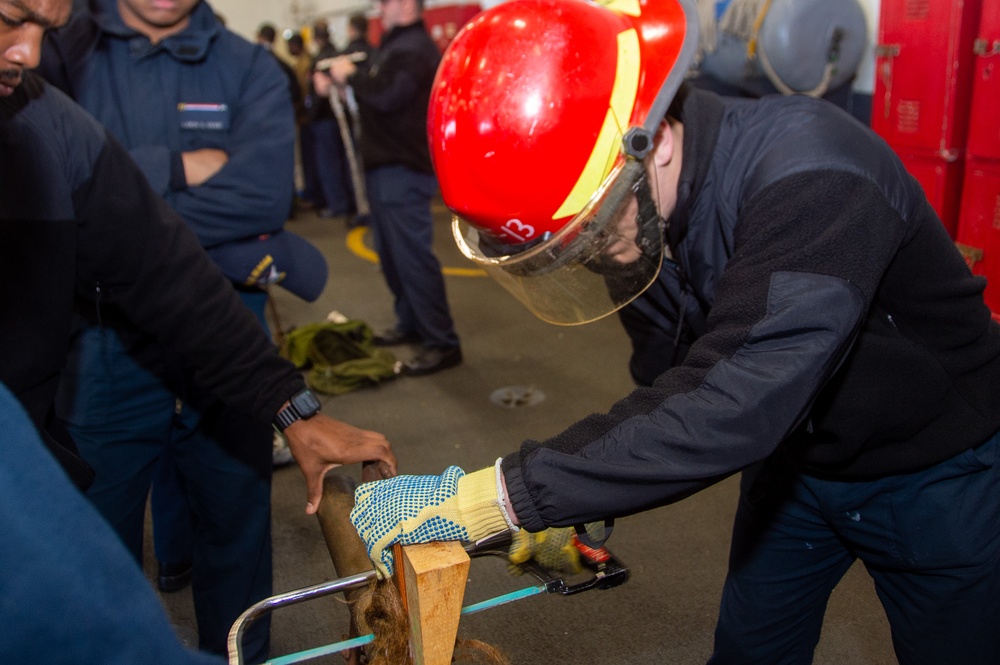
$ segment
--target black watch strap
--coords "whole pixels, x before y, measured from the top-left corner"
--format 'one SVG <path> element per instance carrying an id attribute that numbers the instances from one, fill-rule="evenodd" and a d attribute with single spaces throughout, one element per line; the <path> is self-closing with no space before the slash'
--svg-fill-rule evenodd
<path id="1" fill-rule="evenodd" d="M 288 405 L 277 414 L 274 420 L 274 424 L 279 431 L 283 431 L 293 423 L 300 419 L 300 416 L 296 413 L 291 405 Z"/>
<path id="2" fill-rule="evenodd" d="M 294 422 L 312 417 L 321 409 L 321 404 L 313 392 L 306 387 L 293 395 L 286 406 L 280 410 L 274 419 L 274 425 L 279 431 L 283 431 Z"/>

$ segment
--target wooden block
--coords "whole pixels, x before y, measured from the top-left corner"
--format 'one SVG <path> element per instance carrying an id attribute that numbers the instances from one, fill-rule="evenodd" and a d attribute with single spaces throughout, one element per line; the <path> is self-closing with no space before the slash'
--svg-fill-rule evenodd
<path id="1" fill-rule="evenodd" d="M 397 581 L 410 621 L 411 650 L 414 665 L 450 665 L 456 639 L 470 562 L 469 556 L 459 542 L 436 542 L 396 548 Z"/>

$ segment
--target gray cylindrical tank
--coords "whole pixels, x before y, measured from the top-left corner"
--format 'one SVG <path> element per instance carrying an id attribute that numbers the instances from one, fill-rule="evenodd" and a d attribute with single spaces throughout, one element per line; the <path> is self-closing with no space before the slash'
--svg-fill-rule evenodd
<path id="1" fill-rule="evenodd" d="M 867 26 L 864 11 L 856 0 L 772 0 L 757 35 L 757 58 L 748 58 L 748 38 L 717 30 L 715 51 L 703 55 L 701 71 L 734 86 L 756 91 L 765 78 L 781 92 L 809 92 L 820 95 L 847 82 L 854 76 L 868 45 Z"/>

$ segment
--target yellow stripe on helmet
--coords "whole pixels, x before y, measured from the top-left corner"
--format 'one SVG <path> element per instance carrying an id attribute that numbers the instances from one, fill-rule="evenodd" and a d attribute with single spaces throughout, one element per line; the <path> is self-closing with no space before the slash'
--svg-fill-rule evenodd
<path id="1" fill-rule="evenodd" d="M 620 152 L 622 135 L 631 118 L 638 88 L 640 68 L 640 56 L 638 36 L 635 29 L 630 29 L 617 34 L 617 61 L 615 82 L 609 102 L 609 108 L 591 154 L 578 180 L 552 219 L 558 219 L 579 213 L 597 191 L 611 170 Z M 630 4 L 616 1 L 611 4 Z"/>
<path id="2" fill-rule="evenodd" d="M 639 0 L 599 0 L 598 4 L 602 5 L 609 9 L 631 16 L 641 16 L 641 9 Z"/>

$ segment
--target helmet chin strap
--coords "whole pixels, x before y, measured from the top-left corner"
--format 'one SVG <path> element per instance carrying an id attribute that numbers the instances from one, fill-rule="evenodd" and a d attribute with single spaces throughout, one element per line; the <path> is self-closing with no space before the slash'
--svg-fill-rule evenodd
<path id="1" fill-rule="evenodd" d="M 656 257 L 660 255 L 663 244 L 662 230 L 666 224 L 659 214 L 657 205 L 652 196 L 648 178 L 645 173 L 637 174 L 637 179 L 626 188 L 621 188 L 628 197 L 634 196 L 638 204 L 635 218 L 636 224 L 636 236 L 634 240 L 642 255 L 634 261 L 625 263 L 600 255 L 593 258 L 587 262 L 587 268 L 610 277 L 626 277 L 637 270 L 646 270 L 640 265 L 644 257 Z M 619 199 L 614 205 L 605 207 L 616 211 L 626 207 Z M 605 222 L 607 226 L 614 227 L 614 222 Z"/>
<path id="2" fill-rule="evenodd" d="M 639 231 L 636 242 L 647 256 L 652 252 L 660 253 L 665 236 L 667 222 L 662 216 L 652 195 L 648 177 L 644 176 L 636 184 L 634 192 L 638 203 L 637 224 Z"/>

